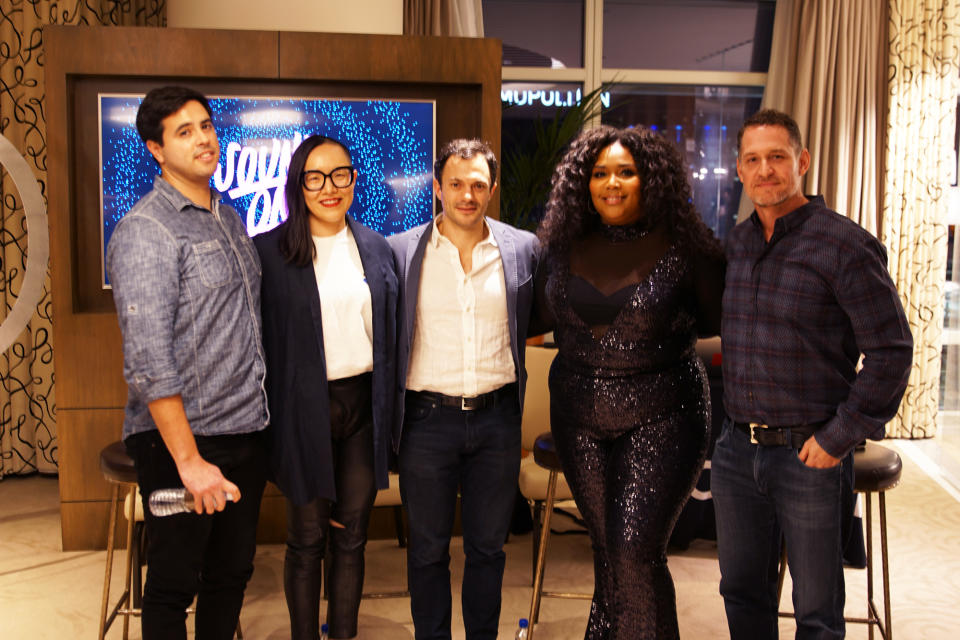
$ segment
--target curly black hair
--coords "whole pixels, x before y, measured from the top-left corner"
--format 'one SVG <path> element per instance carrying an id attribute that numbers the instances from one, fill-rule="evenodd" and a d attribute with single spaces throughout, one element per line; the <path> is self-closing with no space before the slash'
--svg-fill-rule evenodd
<path id="1" fill-rule="evenodd" d="M 567 256 L 573 242 L 600 227 L 601 220 L 593 205 L 589 189 L 592 170 L 601 151 L 617 141 L 631 153 L 640 176 L 642 205 L 648 229 L 658 228 L 663 224 L 672 241 L 689 251 L 717 257 L 723 256 L 721 245 L 695 209 L 682 157 L 674 145 L 656 133 L 642 127 L 623 129 L 607 126 L 600 126 L 582 131 L 574 140 L 555 170 L 545 214 L 537 233 L 547 255 L 555 258 Z"/>

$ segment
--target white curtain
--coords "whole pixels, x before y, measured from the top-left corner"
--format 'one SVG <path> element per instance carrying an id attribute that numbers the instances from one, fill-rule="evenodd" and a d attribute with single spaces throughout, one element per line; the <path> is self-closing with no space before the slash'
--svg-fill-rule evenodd
<path id="1" fill-rule="evenodd" d="M 481 0 L 404 0 L 404 35 L 423 35 L 469 37 L 484 37 Z"/>
<path id="2" fill-rule="evenodd" d="M 889 0 L 887 85 L 889 106 L 886 124 L 886 169 L 881 238 L 888 250 L 889 269 L 901 295 L 914 338 L 914 360 L 907 392 L 898 414 L 887 430 L 890 436 L 916 438 L 934 436 L 938 411 L 943 317 L 943 287 L 945 279 L 947 231 L 944 221 L 948 204 L 947 194 L 953 163 L 953 139 L 955 131 L 957 84 L 960 61 L 960 0 Z"/>

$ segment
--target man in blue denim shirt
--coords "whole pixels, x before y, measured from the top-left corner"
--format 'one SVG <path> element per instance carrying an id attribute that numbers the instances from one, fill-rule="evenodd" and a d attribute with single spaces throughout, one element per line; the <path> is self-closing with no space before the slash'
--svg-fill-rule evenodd
<path id="1" fill-rule="evenodd" d="M 123 337 L 124 375 L 129 388 L 122 436 L 136 467 L 146 515 L 148 572 L 142 601 L 142 638 L 186 638 L 185 611 L 196 595 L 196 637 L 232 639 L 247 582 L 252 574 L 256 527 L 265 479 L 265 464 L 259 436 L 269 421 L 264 385 L 265 367 L 261 339 L 259 258 L 236 211 L 221 202 L 208 183 L 219 161 L 219 145 L 206 98 L 192 89 L 164 86 L 149 92 L 136 114 L 138 132 L 161 169 L 152 191 L 139 201 L 118 224 L 108 246 L 107 267 Z M 148 511 L 146 501 L 153 490 L 183 486 L 194 498 L 196 512 L 159 518 Z"/>

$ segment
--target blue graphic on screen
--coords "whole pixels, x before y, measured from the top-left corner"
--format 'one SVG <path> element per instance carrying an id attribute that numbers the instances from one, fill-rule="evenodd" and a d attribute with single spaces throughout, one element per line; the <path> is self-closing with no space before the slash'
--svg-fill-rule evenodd
<path id="1" fill-rule="evenodd" d="M 414 101 L 241 97 L 209 97 L 222 154 L 211 183 L 238 212 L 252 236 L 274 228 L 286 219 L 283 189 L 291 155 L 303 139 L 314 134 L 328 135 L 346 143 L 358 175 L 351 215 L 366 226 L 388 236 L 428 221 L 432 216 L 432 165 L 434 157 L 434 102 Z M 115 225 L 138 200 L 151 190 L 158 168 L 135 129 L 135 116 L 143 95 L 100 95 L 101 180 L 103 244 L 105 250 Z"/>

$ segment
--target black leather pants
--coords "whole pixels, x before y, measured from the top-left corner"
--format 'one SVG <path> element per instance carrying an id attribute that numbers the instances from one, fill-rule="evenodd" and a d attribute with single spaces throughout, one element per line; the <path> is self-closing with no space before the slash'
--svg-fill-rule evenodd
<path id="1" fill-rule="evenodd" d="M 328 624 L 330 638 L 351 638 L 357 635 L 357 622 L 364 575 L 364 551 L 370 513 L 376 493 L 373 454 L 373 428 L 370 397 L 370 376 L 357 376 L 357 384 L 331 384 L 331 430 L 337 501 L 318 499 L 300 507 L 287 501 L 287 546 L 284 568 L 284 589 L 290 616 L 293 640 L 317 640 L 319 636 L 319 605 L 321 596 L 322 564 L 329 544 L 329 560 L 327 570 Z M 341 528 L 329 525 L 331 519 L 345 526 Z"/>

